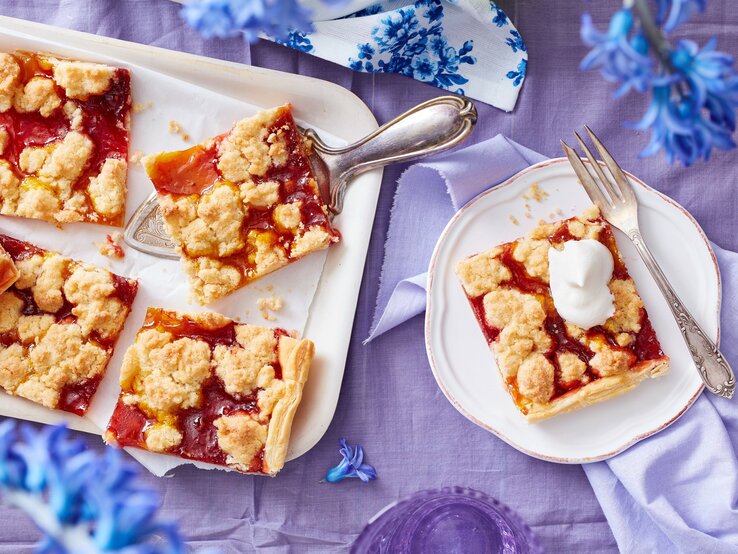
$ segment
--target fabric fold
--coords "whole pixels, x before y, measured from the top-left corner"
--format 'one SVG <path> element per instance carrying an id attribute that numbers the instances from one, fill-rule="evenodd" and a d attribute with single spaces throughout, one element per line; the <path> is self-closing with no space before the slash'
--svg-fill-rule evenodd
<path id="1" fill-rule="evenodd" d="M 610 524 L 621 551 L 734 553 L 738 547 L 738 413 L 735 399 L 727 400 L 705 392 L 676 423 L 653 438 L 645 440 L 606 462 L 585 465 L 584 470 Z M 723 286 L 723 304 L 721 312 L 721 350 L 734 368 L 738 359 L 738 299 L 734 291 L 738 278 L 738 254 L 711 244 L 719 264 Z"/>
<path id="2" fill-rule="evenodd" d="M 529 165 L 542 161 L 546 158 L 500 134 L 491 139 L 435 158 L 431 161 L 417 164 L 406 170 L 398 180 L 385 247 L 385 254 L 375 312 L 370 332 L 365 343 L 424 311 L 425 305 L 425 274 L 436 240 L 455 212 L 482 191 L 506 180 Z"/>

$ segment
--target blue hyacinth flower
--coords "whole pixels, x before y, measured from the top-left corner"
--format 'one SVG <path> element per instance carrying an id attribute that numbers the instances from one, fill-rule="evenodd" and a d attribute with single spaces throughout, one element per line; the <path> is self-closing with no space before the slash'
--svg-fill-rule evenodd
<path id="1" fill-rule="evenodd" d="M 206 38 L 218 37 L 224 38 L 242 35 L 251 42 L 255 41 L 261 33 L 286 42 L 292 32 L 309 32 L 313 29 L 310 17 L 310 12 L 296 0 L 192 0 L 183 6 L 181 13 L 186 22 Z M 327 0 L 333 5 L 344 0 Z"/>
<path id="2" fill-rule="evenodd" d="M 324 481 L 331 483 L 336 483 L 348 478 L 357 478 L 366 483 L 377 478 L 375 467 L 363 462 L 364 455 L 363 448 L 358 444 L 354 450 L 345 439 L 341 438 L 339 442 L 341 445 L 339 452 L 342 457 L 341 462 L 327 471 Z"/>
<path id="3" fill-rule="evenodd" d="M 580 69 L 585 70 L 599 68 L 603 77 L 609 81 L 622 83 L 613 95 L 616 99 L 634 89 L 640 92 L 646 91 L 652 77 L 654 63 L 648 56 L 648 43 L 642 33 L 637 33 L 630 39 L 630 35 L 634 25 L 634 18 L 632 12 L 624 9 L 616 12 L 611 21 L 607 33 L 603 33 L 596 29 L 589 14 L 582 14 L 581 38 L 586 45 L 593 47 L 580 64 Z"/>
<path id="4" fill-rule="evenodd" d="M 657 23 L 662 26 L 666 32 L 671 32 L 679 26 L 695 13 L 704 11 L 706 4 L 706 0 L 657 0 L 658 5 L 656 19 Z"/>
<path id="5" fill-rule="evenodd" d="M 637 10 L 622 9 L 614 14 L 607 33 L 598 32 L 587 13 L 583 16 L 581 31 L 583 42 L 593 48 L 582 61 L 581 69 L 599 68 L 604 78 L 621 84 L 613 95 L 619 97 L 633 90 L 650 93 L 651 97 L 648 108 L 639 122 L 628 125 L 634 128 L 651 131 L 650 141 L 640 155 L 649 156 L 663 149 L 669 162 L 679 161 L 687 167 L 700 159 L 709 159 L 713 149 L 729 150 L 737 146 L 732 136 L 736 126 L 736 110 L 738 106 L 738 76 L 733 66 L 733 57 L 716 49 L 717 41 L 714 37 L 702 48 L 691 40 L 679 40 L 672 46 L 666 35 L 693 14 L 705 10 L 705 0 L 659 0 L 655 24 Z M 648 5 L 637 0 L 641 8 Z"/>
<path id="6" fill-rule="evenodd" d="M 123 460 L 120 451 L 108 447 L 102 456 L 88 449 L 82 441 L 70 438 L 65 426 L 50 426 L 39 429 L 29 426 L 18 427 L 13 420 L 5 420 L 0 425 L 0 495 L 11 504 L 25 511 L 44 534 L 36 552 L 47 554 L 95 554 L 104 553 L 137 554 L 184 554 L 184 543 L 175 524 L 161 521 L 155 516 L 159 505 L 158 494 L 137 484 L 138 471 Z"/>

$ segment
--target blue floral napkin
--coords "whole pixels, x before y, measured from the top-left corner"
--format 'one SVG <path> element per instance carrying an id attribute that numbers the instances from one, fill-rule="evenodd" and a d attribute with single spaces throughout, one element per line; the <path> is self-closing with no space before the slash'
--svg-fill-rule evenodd
<path id="1" fill-rule="evenodd" d="M 413 3 L 406 0 L 386 0 L 341 19 L 314 23 L 316 32 L 292 34 L 287 45 L 356 70 L 371 73 L 399 73 L 453 92 L 466 95 L 507 111 L 514 108 L 527 66 L 527 52 L 522 38 L 503 11 L 489 0 L 418 0 Z"/>
<path id="2" fill-rule="evenodd" d="M 654 437 L 647 439 L 608 461 L 585 465 L 584 469 L 611 527 L 621 552 L 738 552 L 738 412 L 735 401 L 703 394 L 677 422 Z M 409 168 L 399 180 L 391 216 L 382 274 L 373 325 L 367 342 L 425 310 L 426 270 L 435 242 L 453 213 L 475 196 L 545 157 L 499 135 L 492 139 Z M 713 244 L 724 284 L 721 320 L 723 353 L 734 367 L 738 366 L 738 253 L 723 250 Z M 405 244 L 414 244 L 412 256 L 407 256 Z M 425 232 L 418 235 L 417 228 L 423 228 Z"/>
<path id="3" fill-rule="evenodd" d="M 344 16 L 339 18 L 313 21 L 313 32 L 294 31 L 279 41 L 270 36 L 249 30 L 247 36 L 259 36 L 362 72 L 401 74 L 452 92 L 465 95 L 507 111 L 514 108 L 527 69 L 527 53 L 524 41 L 503 10 L 490 0 L 388 0 L 371 5 L 372 0 L 348 0 L 347 6 L 340 6 L 342 0 L 313 0 L 307 7 L 317 7 L 316 18 L 328 17 L 328 13 Z M 221 36 L 233 22 L 228 2 L 209 1 L 184 13 L 187 20 L 207 36 Z M 239 21 L 247 15 L 252 19 L 258 19 L 256 14 L 244 8 L 245 15 L 239 12 Z M 348 15 L 342 15 L 360 7 L 364 8 Z M 190 3 L 185 0 L 173 0 L 182 3 Z M 192 5 L 197 6 L 197 0 L 192 0 Z M 281 20 L 287 21 L 288 12 Z"/>

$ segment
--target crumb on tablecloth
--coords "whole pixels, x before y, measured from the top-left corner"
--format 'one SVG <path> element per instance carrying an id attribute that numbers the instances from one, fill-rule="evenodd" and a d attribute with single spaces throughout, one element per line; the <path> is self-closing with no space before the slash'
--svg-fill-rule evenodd
<path id="1" fill-rule="evenodd" d="M 510 221 L 515 225 L 519 225 L 519 221 L 514 215 L 510 214 L 509 217 Z"/>
<path id="2" fill-rule="evenodd" d="M 132 109 L 133 113 L 139 113 L 152 107 L 153 105 L 153 101 L 149 100 L 145 102 L 134 102 L 132 106 Z"/>
<path id="3" fill-rule="evenodd" d="M 265 320 L 272 321 L 276 319 L 272 312 L 276 312 L 282 309 L 284 302 L 282 298 L 278 296 L 273 295 L 270 297 L 265 297 L 257 300 L 257 305 L 260 311 L 261 315 Z"/>
<path id="4" fill-rule="evenodd" d="M 180 123 L 174 120 L 170 120 L 169 125 L 169 133 L 179 135 L 183 141 L 190 141 L 190 134 L 186 133 Z"/>
<path id="5" fill-rule="evenodd" d="M 125 253 L 121 244 L 123 239 L 123 234 L 119 232 L 116 232 L 106 235 L 105 241 L 100 244 L 98 248 L 99 253 L 107 257 L 118 259 L 124 259 Z"/>

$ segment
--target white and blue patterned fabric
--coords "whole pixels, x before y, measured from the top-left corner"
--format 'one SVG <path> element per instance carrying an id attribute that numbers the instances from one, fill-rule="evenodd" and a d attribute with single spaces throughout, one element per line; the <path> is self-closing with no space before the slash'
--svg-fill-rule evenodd
<path id="1" fill-rule="evenodd" d="M 397 73 L 431 84 L 448 91 L 468 96 L 507 111 L 514 108 L 527 69 L 527 53 L 524 41 L 505 13 L 490 0 L 418 0 L 411 4 L 406 0 L 386 0 L 339 19 L 314 22 L 314 33 L 292 33 L 288 39 L 279 43 L 359 71 L 371 73 Z"/>
<path id="2" fill-rule="evenodd" d="M 313 13 L 313 33 L 292 32 L 286 40 L 274 41 L 296 50 L 311 54 L 358 71 L 370 73 L 398 73 L 452 92 L 468 96 L 506 111 L 514 109 L 527 70 L 527 53 L 524 41 L 503 10 L 490 0 L 401 0 L 338 0 L 301 0 L 302 4 Z M 173 0 L 184 4 L 188 0 Z"/>

